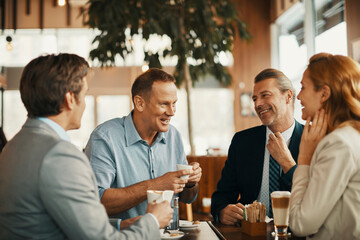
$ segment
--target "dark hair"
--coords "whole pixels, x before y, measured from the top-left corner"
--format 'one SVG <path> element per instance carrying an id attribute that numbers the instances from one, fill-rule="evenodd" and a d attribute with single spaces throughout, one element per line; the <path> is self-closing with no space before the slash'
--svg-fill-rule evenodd
<path id="1" fill-rule="evenodd" d="M 137 77 L 132 86 L 131 92 L 132 94 L 132 99 L 134 102 L 134 98 L 137 94 L 138 95 L 142 97 L 146 100 L 148 100 L 151 92 L 153 83 L 157 81 L 168 82 L 173 82 L 175 85 L 175 78 L 171 75 L 167 73 L 166 72 L 156 68 L 152 68 L 143 73 Z"/>
<path id="2" fill-rule="evenodd" d="M 21 98 L 27 110 L 29 118 L 52 116 L 61 113 L 61 107 L 65 100 L 65 95 L 68 91 L 74 93 L 76 100 L 78 100 L 78 95 L 83 86 L 83 77 L 87 75 L 89 69 L 89 65 L 85 59 L 74 54 L 61 54 L 53 55 L 47 55 L 36 58 L 26 65 L 23 71 L 20 82 L 20 88 Z"/>
<path id="3" fill-rule="evenodd" d="M 260 72 L 255 78 L 254 83 L 257 83 L 263 80 L 270 79 L 268 78 L 272 78 L 276 79 L 279 89 L 283 92 L 290 90 L 293 94 L 293 102 L 294 102 L 296 97 L 296 93 L 291 81 L 284 73 L 278 70 L 270 68 L 269 68 Z"/>

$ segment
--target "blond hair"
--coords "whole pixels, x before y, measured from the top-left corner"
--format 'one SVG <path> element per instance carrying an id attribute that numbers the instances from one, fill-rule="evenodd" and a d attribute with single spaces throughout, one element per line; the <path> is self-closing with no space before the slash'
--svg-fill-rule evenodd
<path id="1" fill-rule="evenodd" d="M 331 94 L 328 100 L 323 103 L 323 107 L 328 115 L 328 133 L 339 127 L 350 125 L 360 132 L 360 65 L 349 57 L 324 53 L 320 53 L 311 57 L 307 69 L 316 91 L 320 90 L 325 84 L 331 89 Z"/>

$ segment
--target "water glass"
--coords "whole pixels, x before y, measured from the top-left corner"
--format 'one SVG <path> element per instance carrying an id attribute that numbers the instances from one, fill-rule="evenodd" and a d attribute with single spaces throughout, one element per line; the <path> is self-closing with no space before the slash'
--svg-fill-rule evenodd
<path id="1" fill-rule="evenodd" d="M 179 202 L 179 197 L 175 197 L 172 199 L 171 206 L 173 209 L 173 216 L 172 220 L 169 225 L 169 230 L 179 230 Z"/>

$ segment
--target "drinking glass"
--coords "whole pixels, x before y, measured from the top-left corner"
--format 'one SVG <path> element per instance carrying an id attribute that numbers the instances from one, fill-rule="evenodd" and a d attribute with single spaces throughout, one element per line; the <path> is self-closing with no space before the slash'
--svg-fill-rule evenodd
<path id="1" fill-rule="evenodd" d="M 287 191 L 275 191 L 271 193 L 272 208 L 274 221 L 275 233 L 275 235 L 279 237 L 287 236 L 287 232 L 289 219 L 289 209 L 290 197 L 291 193 Z"/>
<path id="2" fill-rule="evenodd" d="M 173 212 L 173 216 L 172 220 L 169 225 L 169 230 L 179 230 L 179 202 L 179 197 L 174 197 L 172 200 L 171 207 L 172 207 L 174 211 Z"/>

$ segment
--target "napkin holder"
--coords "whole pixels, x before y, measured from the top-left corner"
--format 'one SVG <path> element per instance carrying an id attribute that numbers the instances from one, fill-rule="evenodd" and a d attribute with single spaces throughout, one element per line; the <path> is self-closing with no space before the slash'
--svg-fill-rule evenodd
<path id="1" fill-rule="evenodd" d="M 242 224 L 241 231 L 246 234 L 250 236 L 265 236 L 267 235 L 266 228 L 266 222 L 256 222 L 252 223 L 245 220 L 242 220 Z"/>

